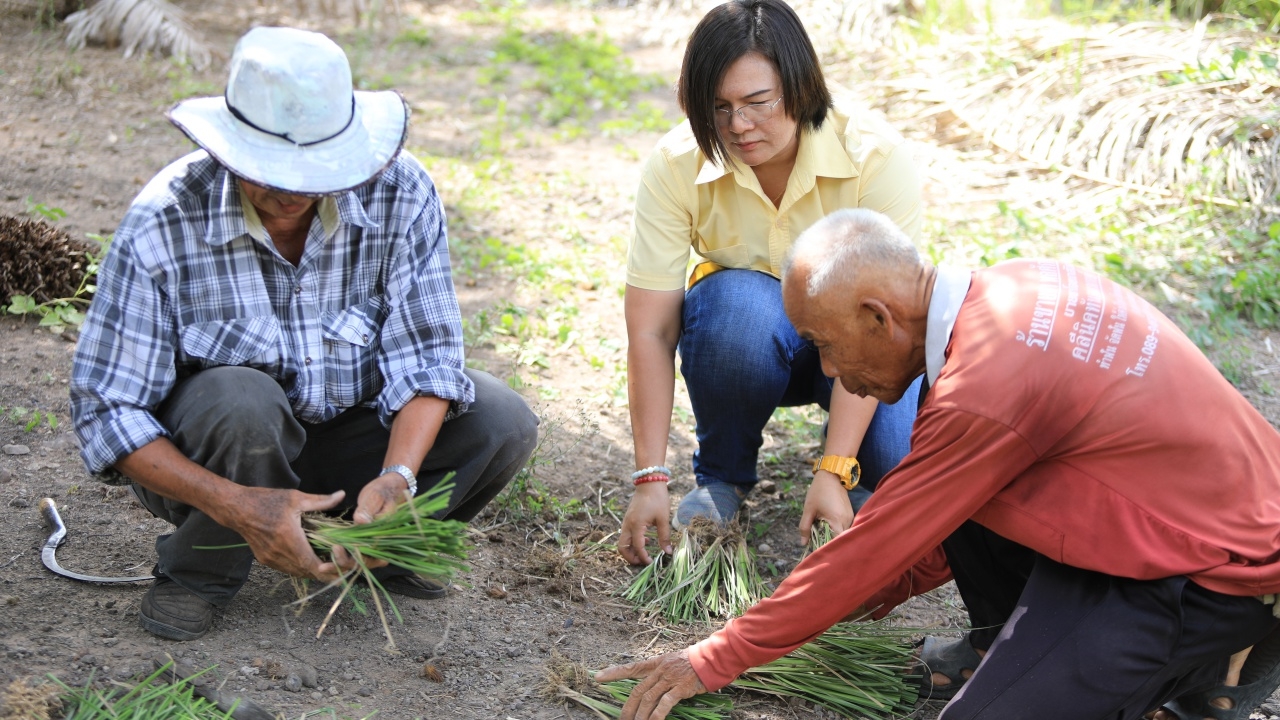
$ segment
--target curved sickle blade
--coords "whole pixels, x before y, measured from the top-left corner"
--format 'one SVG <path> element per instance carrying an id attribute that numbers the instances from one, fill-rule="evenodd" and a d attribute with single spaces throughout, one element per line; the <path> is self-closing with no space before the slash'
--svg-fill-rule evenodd
<path id="1" fill-rule="evenodd" d="M 41 559 L 46 568 L 57 574 L 79 581 L 97 583 L 114 583 L 152 581 L 154 577 L 150 575 L 130 577 L 103 577 L 86 575 L 67 570 L 61 567 L 56 560 L 56 549 L 66 540 L 66 528 L 58 512 L 55 502 L 50 498 L 43 498 L 38 505 L 45 523 L 52 531 L 41 550 Z"/>

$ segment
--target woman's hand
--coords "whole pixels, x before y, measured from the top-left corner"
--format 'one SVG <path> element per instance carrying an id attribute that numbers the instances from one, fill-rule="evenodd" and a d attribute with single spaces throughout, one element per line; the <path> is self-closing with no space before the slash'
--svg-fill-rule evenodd
<path id="1" fill-rule="evenodd" d="M 618 551 L 627 562 L 634 565 L 647 565 L 652 561 L 645 548 L 647 528 L 652 527 L 657 529 L 658 543 L 657 547 L 668 553 L 672 552 L 670 544 L 670 505 L 668 491 L 666 482 L 651 482 L 638 485 L 623 520 L 618 543 Z"/>
<path id="2" fill-rule="evenodd" d="M 674 397 L 674 359 L 681 326 L 684 290 L 666 291 L 645 290 L 628 285 L 624 299 L 624 310 L 628 336 L 628 393 L 636 467 L 663 466 L 665 461 Z M 645 532 L 650 527 L 658 528 L 658 546 L 669 552 L 670 509 L 666 482 L 650 482 L 637 485 L 622 525 L 618 545 L 619 553 L 631 564 L 648 564 L 651 560 L 645 549 Z"/>
<path id="3" fill-rule="evenodd" d="M 814 478 L 807 492 L 799 528 L 799 536 L 801 544 L 809 544 L 813 524 L 818 520 L 824 520 L 831 526 L 833 533 L 838 534 L 851 527 L 855 514 L 846 491 L 837 474 L 824 470 L 820 470 L 814 473 Z"/>

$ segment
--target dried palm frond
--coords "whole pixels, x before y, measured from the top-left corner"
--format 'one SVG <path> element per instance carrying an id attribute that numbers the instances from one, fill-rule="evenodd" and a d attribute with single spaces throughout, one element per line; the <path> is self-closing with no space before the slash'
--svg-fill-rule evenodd
<path id="1" fill-rule="evenodd" d="M 1165 197 L 1189 195 L 1205 201 L 1233 204 L 1238 197 L 1260 205 L 1274 205 L 1280 181 L 1280 74 L 1261 64 L 1253 70 L 1240 65 L 1260 38 L 1256 33 L 1236 31 L 1210 35 L 1207 21 L 1191 27 L 1149 23 L 1090 28 L 1070 25 L 1033 26 L 989 53 L 992 57 L 1023 58 L 975 81 L 973 68 L 965 67 L 937 77 L 913 76 L 888 83 L 893 92 L 926 105 L 925 117 L 933 116 L 943 140 L 962 143 L 984 142 L 1045 170 L 1060 172 L 1094 183 Z"/>
<path id="2" fill-rule="evenodd" d="M 838 43 L 844 43 L 863 52 L 877 48 L 893 37 L 893 33 L 904 4 L 903 0 L 797 0 L 791 5 L 804 20 L 806 27 L 816 47 L 830 50 Z"/>
<path id="3" fill-rule="evenodd" d="M 68 46 L 80 49 L 90 42 L 104 45 L 111 48 L 123 46 L 125 58 L 138 54 L 154 53 L 185 59 L 198 69 L 206 68 L 212 61 L 213 51 L 188 22 L 182 10 L 164 0 L 101 0 L 89 8 L 72 14 L 65 21 L 70 29 L 67 39 Z"/>
<path id="4" fill-rule="evenodd" d="M 795 0 L 789 3 L 802 19 L 815 47 L 824 53 L 845 45 L 865 52 L 877 48 L 894 38 L 894 29 L 908 0 Z M 633 26 L 638 31 L 641 44 L 683 47 L 696 23 L 709 8 L 707 3 L 690 0 L 635 0 Z"/>

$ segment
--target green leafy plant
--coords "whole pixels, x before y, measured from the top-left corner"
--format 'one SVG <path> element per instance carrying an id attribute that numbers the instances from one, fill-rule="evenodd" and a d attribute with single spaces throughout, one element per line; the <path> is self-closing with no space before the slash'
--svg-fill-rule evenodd
<path id="1" fill-rule="evenodd" d="M 1274 52 L 1252 51 L 1236 46 L 1229 57 L 1215 57 L 1198 61 L 1197 66 L 1186 65 L 1179 71 L 1162 73 L 1161 76 L 1167 85 L 1176 85 L 1188 83 L 1217 83 L 1241 80 L 1264 79 L 1275 80 L 1277 68 L 1277 56 Z"/>
<path id="2" fill-rule="evenodd" d="M 1264 236 L 1244 229 L 1231 233 L 1228 238 L 1229 250 L 1227 254 L 1231 261 L 1209 269 L 1205 283 L 1210 306 L 1223 312 L 1245 317 L 1261 327 L 1276 327 L 1280 322 L 1280 222 L 1272 222 Z"/>
<path id="3" fill-rule="evenodd" d="M 39 302 L 32 296 L 19 294 L 11 296 L 10 303 L 5 309 L 9 314 L 20 315 L 34 315 L 40 318 L 39 325 L 50 329 L 54 332 L 62 332 L 68 326 L 78 326 L 84 322 L 83 308 L 87 307 L 96 288 L 95 280 L 98 273 L 101 260 L 105 255 L 112 239 L 111 235 L 103 236 L 95 234 L 88 234 L 89 238 L 97 243 L 98 249 L 85 252 L 85 270 L 78 286 L 71 296 Z"/>
<path id="4" fill-rule="evenodd" d="M 408 26 L 401 31 L 392 41 L 392 46 L 399 45 L 411 45 L 421 48 L 429 47 L 433 41 L 430 28 L 424 25 L 415 18 L 411 18 Z"/>
<path id="5" fill-rule="evenodd" d="M 168 81 L 171 101 L 176 102 L 192 97 L 217 95 L 223 91 L 221 85 L 201 75 L 194 67 L 191 62 L 183 58 L 174 57 L 169 59 L 170 68 L 165 72 L 165 76 Z"/>
<path id="6" fill-rule="evenodd" d="M 64 219 L 67 215 L 66 211 L 59 207 L 50 207 L 44 203 L 36 202 L 29 195 L 25 201 L 27 214 L 49 221 L 54 222 Z"/>
<path id="7" fill-rule="evenodd" d="M 14 423 L 23 426 L 25 432 L 29 433 L 46 423 L 51 430 L 56 430 L 59 422 L 54 412 L 43 412 L 37 409 L 30 409 L 25 407 L 15 406 L 7 408 L 0 406 L 0 415 Z"/>
<path id="8" fill-rule="evenodd" d="M 661 82 L 656 76 L 638 74 L 618 47 L 607 38 L 595 32 L 578 35 L 558 32 L 528 33 L 513 21 L 508 24 L 495 49 L 493 62 L 479 78 L 484 85 L 505 82 L 511 77 L 511 67 L 516 64 L 531 65 L 535 71 L 535 77 L 525 85 L 544 94 L 537 107 L 539 118 L 548 125 L 561 126 L 564 136 L 573 137 L 583 132 L 599 111 L 622 113 L 601 123 L 600 130 L 612 134 L 665 128 L 668 123 L 660 109 L 651 103 L 642 102 L 632 105 L 630 100 L 634 94 L 659 87 Z"/>

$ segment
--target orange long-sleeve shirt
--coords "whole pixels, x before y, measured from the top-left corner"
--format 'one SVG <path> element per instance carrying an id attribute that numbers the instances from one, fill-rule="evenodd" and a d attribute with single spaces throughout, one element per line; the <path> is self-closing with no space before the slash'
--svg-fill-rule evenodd
<path id="1" fill-rule="evenodd" d="M 938 544 L 968 518 L 1057 562 L 1122 577 L 1148 579 L 1185 575 L 1205 588 L 1240 597 L 1280 592 L 1280 435 L 1224 378 L 1180 330 L 1138 295 L 1091 272 L 1045 260 L 1010 262 L 976 272 L 956 314 L 945 358 L 913 428 L 911 453 L 880 484 L 850 529 L 804 560 L 774 594 L 692 649 L 693 668 L 709 690 L 725 686 L 744 670 L 772 660 L 809 641 L 867 600 L 900 602 L 910 581 L 918 593 L 946 580 Z M 946 333 L 931 311 L 927 334 Z"/>

